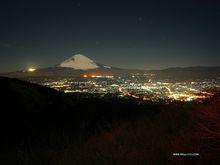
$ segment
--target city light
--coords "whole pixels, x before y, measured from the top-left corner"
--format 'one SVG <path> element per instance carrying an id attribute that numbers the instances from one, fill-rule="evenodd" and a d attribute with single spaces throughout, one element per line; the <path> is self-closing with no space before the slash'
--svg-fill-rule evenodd
<path id="1" fill-rule="evenodd" d="M 81 78 L 77 78 L 63 79 L 56 81 L 46 82 L 42 84 L 57 90 L 62 91 L 66 93 L 76 93 L 100 94 L 100 96 L 107 94 L 111 94 L 117 97 L 128 97 L 142 101 L 154 101 L 167 100 L 168 102 L 177 101 L 189 102 L 192 101 L 199 101 L 203 100 L 214 95 L 205 89 L 212 89 L 218 87 L 220 83 L 219 80 L 213 81 L 213 80 L 206 80 L 205 84 L 203 80 L 190 82 L 184 81 L 177 81 L 170 79 L 163 80 L 156 78 L 156 75 L 140 74 L 136 74 L 124 75 L 116 76 L 106 75 L 84 74 Z M 212 83 L 208 82 L 212 81 Z"/>
<path id="2" fill-rule="evenodd" d="M 34 68 L 28 68 L 28 72 L 33 72 L 37 70 Z"/>

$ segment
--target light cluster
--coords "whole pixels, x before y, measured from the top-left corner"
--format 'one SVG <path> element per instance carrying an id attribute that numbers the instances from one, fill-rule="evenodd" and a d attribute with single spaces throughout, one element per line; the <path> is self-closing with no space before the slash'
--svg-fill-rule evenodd
<path id="1" fill-rule="evenodd" d="M 215 80 L 207 80 L 185 81 L 181 82 L 170 79 L 166 79 L 162 80 L 158 78 L 153 74 L 130 74 L 128 75 L 113 76 L 109 75 L 105 76 L 99 75 L 82 75 L 82 77 L 75 78 L 63 79 L 56 81 L 51 81 L 45 82 L 42 84 L 48 86 L 57 90 L 63 91 L 66 93 L 72 93 L 76 92 L 78 93 L 101 94 L 112 94 L 119 97 L 131 97 L 135 99 L 156 101 L 163 100 L 170 100 L 187 101 L 202 100 L 209 97 L 213 95 L 210 89 L 219 88 L 220 84 L 219 77 Z"/>

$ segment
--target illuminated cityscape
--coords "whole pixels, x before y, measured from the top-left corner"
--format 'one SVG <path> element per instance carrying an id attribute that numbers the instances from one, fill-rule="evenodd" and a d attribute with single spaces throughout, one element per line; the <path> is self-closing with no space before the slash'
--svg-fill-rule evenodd
<path id="1" fill-rule="evenodd" d="M 121 76 L 112 76 L 90 75 L 83 75 L 80 77 L 76 78 L 62 79 L 54 81 L 52 80 L 40 83 L 43 85 L 67 93 L 80 93 L 97 94 L 101 96 L 109 95 L 109 94 L 120 97 L 129 97 L 146 101 L 150 100 L 156 102 L 162 100 L 167 100 L 171 101 L 175 100 L 182 101 L 193 101 L 195 100 L 200 101 L 213 95 L 212 91 L 220 87 L 220 78 L 199 80 L 194 81 L 174 82 L 170 79 L 160 80 L 153 74 L 140 74 L 136 73 L 138 74 L 133 74 Z"/>

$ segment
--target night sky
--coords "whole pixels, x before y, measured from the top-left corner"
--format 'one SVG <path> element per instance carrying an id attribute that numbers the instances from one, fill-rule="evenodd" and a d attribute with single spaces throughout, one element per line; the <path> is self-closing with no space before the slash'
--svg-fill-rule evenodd
<path id="1" fill-rule="evenodd" d="M 55 0 L 51 1 L 41 0 L 36 1 L 32 0 L 2 0 L 0 6 L 0 72 L 11 71 L 19 69 L 23 69 L 31 66 L 38 67 L 43 67 L 52 66 L 61 62 L 74 54 L 79 53 L 83 54 L 100 63 L 118 67 L 129 68 L 158 69 L 169 67 L 190 66 L 216 66 L 220 64 L 220 2 L 217 0 L 176 0 L 172 1 L 168 0 L 146 0 L 141 1 L 135 0 L 131 1 L 109 0 Z"/>

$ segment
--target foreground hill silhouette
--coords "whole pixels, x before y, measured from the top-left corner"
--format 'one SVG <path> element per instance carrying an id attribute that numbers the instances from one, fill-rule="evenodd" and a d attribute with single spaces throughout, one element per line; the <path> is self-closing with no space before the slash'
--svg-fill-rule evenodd
<path id="1" fill-rule="evenodd" d="M 110 97 L 100 98 L 87 98 L 78 94 L 65 94 L 49 88 L 14 79 L 0 77 L 1 106 L 0 113 L 0 126 L 1 130 L 0 143 L 0 164 L 28 164 L 35 165 L 51 164 L 56 165 L 60 164 L 64 165 L 77 164 L 166 164 L 192 164 L 219 163 L 220 141 L 220 98 L 218 94 L 203 103 L 187 103 L 175 102 L 168 105 L 163 102 L 159 103 L 146 102 L 142 102 L 128 98 L 122 98 L 122 99 Z M 172 154 L 177 152 L 190 153 L 199 153 L 199 157 L 176 157 Z"/>

